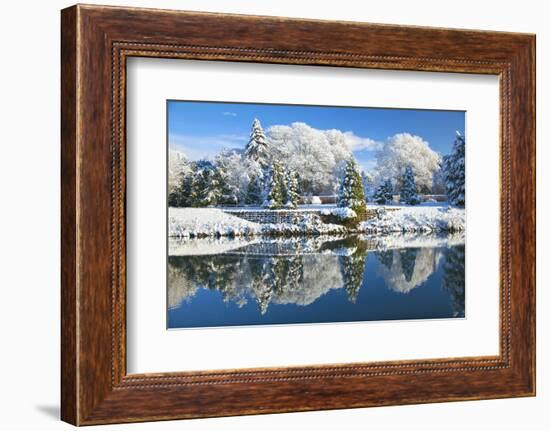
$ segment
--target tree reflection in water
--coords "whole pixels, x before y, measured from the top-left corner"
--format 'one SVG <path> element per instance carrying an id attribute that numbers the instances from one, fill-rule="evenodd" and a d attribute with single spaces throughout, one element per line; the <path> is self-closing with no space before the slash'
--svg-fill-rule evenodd
<path id="1" fill-rule="evenodd" d="M 443 283 L 443 288 L 450 294 L 454 317 L 465 317 L 465 249 L 464 245 L 458 245 L 454 247 L 448 247 L 445 251 L 445 261 L 443 266 L 444 270 Z"/>
<path id="2" fill-rule="evenodd" d="M 443 258 L 443 289 L 448 292 L 454 316 L 464 317 L 464 252 L 463 237 L 454 242 L 445 239 L 425 247 L 425 240 L 407 241 L 416 247 L 404 247 L 390 239 L 349 236 L 344 238 L 309 238 L 259 241 L 232 249 L 224 244 L 224 250 L 221 254 L 204 255 L 168 256 L 168 309 L 177 309 L 185 302 L 190 302 L 201 287 L 221 293 L 224 302 L 243 307 L 251 300 L 255 302 L 260 313 L 264 315 L 271 304 L 293 304 L 303 306 L 311 304 L 331 290 L 343 288 L 350 303 L 355 303 L 362 288 L 366 286 L 366 264 L 369 251 L 373 251 L 379 263 L 376 276 L 382 277 L 387 287 L 396 292 L 407 293 L 421 285 L 437 270 Z"/>

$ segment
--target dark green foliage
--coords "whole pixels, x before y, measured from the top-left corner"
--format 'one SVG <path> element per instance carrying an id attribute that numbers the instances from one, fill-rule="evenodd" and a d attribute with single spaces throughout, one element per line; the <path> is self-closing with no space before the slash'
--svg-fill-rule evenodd
<path id="1" fill-rule="evenodd" d="M 193 183 L 192 184 L 192 206 L 197 207 L 203 207 L 217 204 L 221 194 L 221 189 L 220 178 L 217 174 L 215 166 L 209 161 L 204 160 L 200 160 L 195 163 Z"/>
<path id="2" fill-rule="evenodd" d="M 352 156 L 347 162 L 343 177 L 340 186 L 337 205 L 340 207 L 345 207 L 350 208 L 356 212 L 358 216 L 365 213 L 366 209 L 366 205 L 363 187 L 363 182 L 361 176 L 358 171 L 355 160 Z"/>
<path id="3" fill-rule="evenodd" d="M 393 186 L 390 179 L 387 179 L 381 183 L 373 196 L 373 200 L 378 204 L 387 204 L 393 202 Z"/>
<path id="4" fill-rule="evenodd" d="M 179 185 L 169 194 L 168 199 L 168 205 L 172 207 L 187 207 L 192 206 L 192 195 L 193 177 L 193 173 L 192 172 L 182 175 Z"/>
<path id="5" fill-rule="evenodd" d="M 465 317 L 465 246 L 462 245 L 445 248 L 445 260 L 443 266 L 443 270 L 444 272 L 442 284 L 444 289 L 449 293 L 454 317 Z"/>
<path id="6" fill-rule="evenodd" d="M 417 192 L 416 181 L 415 183 L 414 173 L 411 166 L 406 166 L 402 179 L 402 184 L 400 192 L 400 202 L 409 205 L 417 205 L 421 202 Z"/>
<path id="7" fill-rule="evenodd" d="M 218 204 L 222 196 L 223 184 L 223 180 L 216 168 L 210 161 L 200 160 L 191 164 L 189 173 L 183 175 L 180 184 L 168 197 L 168 202 L 170 206 L 181 207 L 203 207 Z"/>
<path id="8" fill-rule="evenodd" d="M 443 167 L 444 171 L 447 195 L 451 204 L 459 206 L 465 206 L 465 138 L 457 132 L 456 138 L 454 142 L 452 153 L 444 158 Z"/>
<path id="9" fill-rule="evenodd" d="M 284 181 L 285 183 L 283 201 L 285 207 L 292 208 L 296 208 L 298 204 L 300 196 L 298 190 L 298 184 L 299 180 L 298 175 L 295 171 L 287 170 L 285 173 L 285 177 Z"/>
<path id="10" fill-rule="evenodd" d="M 282 166 L 278 162 L 274 161 L 272 165 L 268 181 L 267 188 L 267 195 L 266 200 L 264 203 L 264 207 L 271 209 L 279 209 L 283 207 L 284 203 L 284 199 L 286 192 L 284 173 Z"/>
<path id="11" fill-rule="evenodd" d="M 262 204 L 263 192 L 263 188 L 262 179 L 258 176 L 252 176 L 248 184 L 245 199 L 245 204 L 250 205 L 258 205 Z"/>

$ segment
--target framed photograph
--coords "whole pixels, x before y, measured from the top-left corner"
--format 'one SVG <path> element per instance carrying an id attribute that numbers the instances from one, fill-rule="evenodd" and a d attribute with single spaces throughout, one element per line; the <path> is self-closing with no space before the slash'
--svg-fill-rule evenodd
<path id="1" fill-rule="evenodd" d="M 82 425 L 528 396 L 535 395 L 535 35 L 80 5 L 62 10 L 62 410 L 62 420 Z"/>

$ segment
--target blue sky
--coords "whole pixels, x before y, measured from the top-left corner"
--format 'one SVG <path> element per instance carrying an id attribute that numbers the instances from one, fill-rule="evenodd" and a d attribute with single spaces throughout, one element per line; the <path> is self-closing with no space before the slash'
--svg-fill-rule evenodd
<path id="1" fill-rule="evenodd" d="M 182 150 L 191 160 L 213 156 L 224 148 L 244 148 L 248 140 L 251 125 L 254 118 L 258 118 L 265 130 L 274 125 L 288 125 L 294 122 L 303 122 L 314 128 L 323 130 L 330 129 L 338 129 L 344 132 L 353 132 L 359 145 L 352 151 L 363 169 L 371 170 L 375 162 L 375 146 L 361 145 L 372 141 L 381 142 L 396 134 L 405 132 L 422 137 L 432 149 L 443 155 L 450 154 L 456 131 L 464 135 L 465 123 L 465 111 L 451 111 L 341 107 L 323 106 L 289 105 L 180 101 L 168 101 L 168 131 L 169 147 Z"/>

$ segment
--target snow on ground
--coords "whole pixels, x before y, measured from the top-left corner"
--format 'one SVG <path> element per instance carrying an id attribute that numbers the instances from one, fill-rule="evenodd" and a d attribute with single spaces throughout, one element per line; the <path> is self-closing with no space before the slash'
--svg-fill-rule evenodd
<path id="1" fill-rule="evenodd" d="M 232 236 L 277 235 L 300 235 L 341 234 L 346 233 L 346 229 L 342 226 L 334 224 L 326 224 L 322 222 L 317 214 L 307 214 L 300 223 L 294 224 L 283 223 L 279 224 L 260 224 L 248 221 L 215 208 L 175 208 L 169 207 L 168 223 L 168 236 L 179 238 L 215 236 Z"/>
<path id="2" fill-rule="evenodd" d="M 438 232 L 457 232 L 465 230 L 465 209 L 457 208 L 441 205 L 422 205 L 420 206 L 405 206 L 399 207 L 393 206 L 390 208 L 399 208 L 395 211 L 388 211 L 384 213 L 378 218 L 374 218 L 361 223 L 359 227 L 359 231 L 368 233 L 415 232 L 431 233 Z"/>
<path id="3" fill-rule="evenodd" d="M 293 224 L 284 223 L 278 224 L 262 224 L 251 222 L 225 212 L 218 208 L 169 208 L 169 237 L 183 238 L 204 237 L 220 237 L 224 236 L 235 237 L 246 237 L 258 235 L 299 235 L 344 234 L 350 232 L 339 224 L 327 224 L 322 222 L 318 214 L 314 213 L 305 215 L 301 223 Z M 356 231 L 369 234 L 381 234 L 415 232 L 426 233 L 449 232 L 460 232 L 465 230 L 465 209 L 456 208 L 440 203 L 428 203 L 417 206 L 403 206 L 397 205 L 383 206 L 370 204 L 368 208 L 375 209 L 387 208 L 387 212 L 381 211 L 378 217 L 360 223 Z M 331 207 L 325 211 L 332 212 L 342 210 Z"/>
<path id="4" fill-rule="evenodd" d="M 261 226 L 257 223 L 250 222 L 241 218 L 228 214 L 217 208 L 176 208 L 170 207 L 168 217 L 168 236 L 181 238 L 193 236 L 251 236 L 260 232 Z"/>

